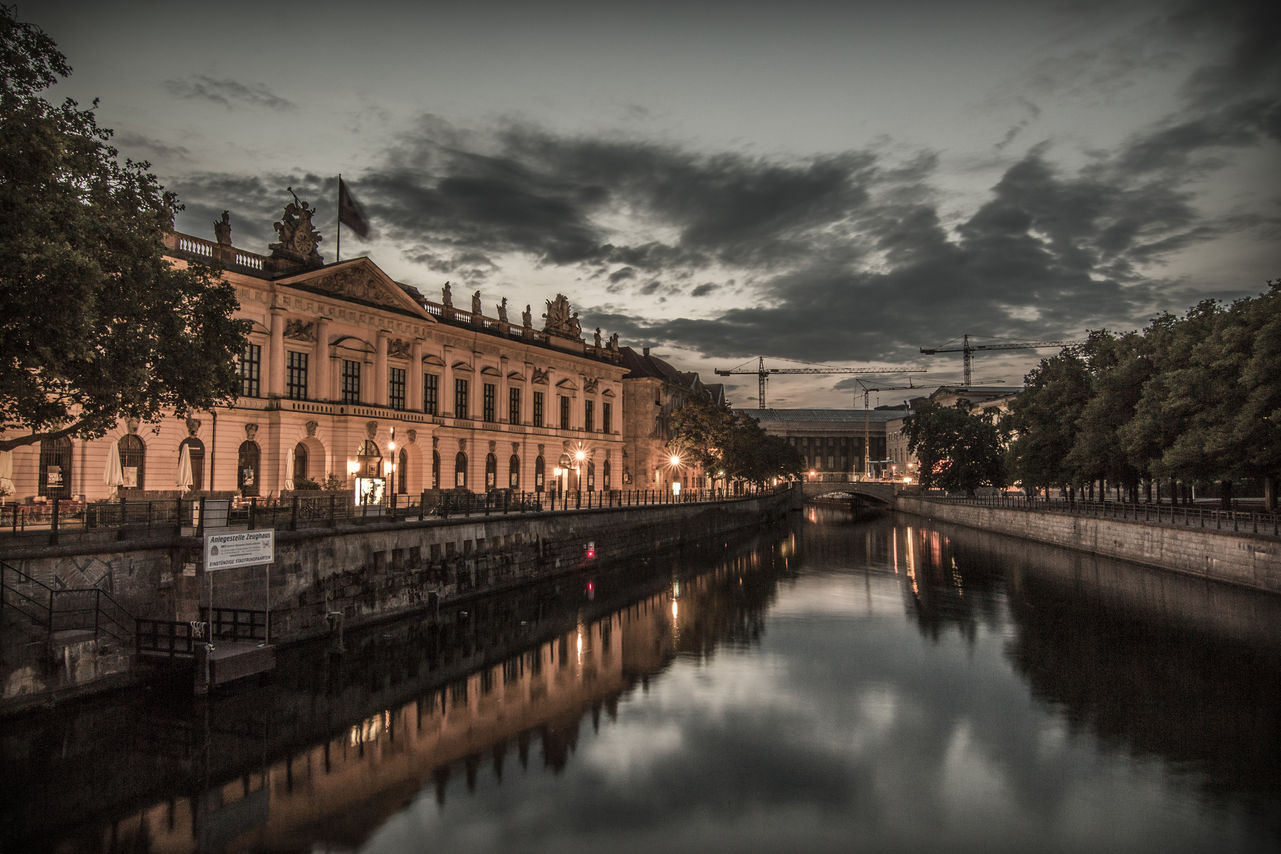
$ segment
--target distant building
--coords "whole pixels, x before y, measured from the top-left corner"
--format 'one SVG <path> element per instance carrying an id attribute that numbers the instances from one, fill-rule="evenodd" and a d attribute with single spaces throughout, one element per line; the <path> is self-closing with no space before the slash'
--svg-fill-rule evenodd
<path id="1" fill-rule="evenodd" d="M 879 477 L 886 473 L 887 447 L 887 424 L 894 421 L 900 422 L 905 412 L 901 409 L 769 409 L 743 410 L 758 421 L 766 433 L 782 437 L 795 447 L 803 458 L 806 472 L 813 472 L 816 476 L 837 475 L 864 477 Z"/>

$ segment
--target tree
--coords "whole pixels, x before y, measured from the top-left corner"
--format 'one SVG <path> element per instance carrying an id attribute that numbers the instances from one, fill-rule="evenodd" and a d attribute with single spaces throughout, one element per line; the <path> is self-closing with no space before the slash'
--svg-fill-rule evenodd
<path id="1" fill-rule="evenodd" d="M 1011 469 L 1015 476 L 1029 487 L 1063 486 L 1074 480 L 1065 460 L 1077 438 L 1078 420 L 1089 399 L 1089 378 L 1086 363 L 1076 351 L 1066 349 L 1055 356 L 1045 359 L 1025 377 L 1025 388 L 1012 402 L 1003 427 L 1014 435 L 1009 451 Z"/>
<path id="2" fill-rule="evenodd" d="M 798 476 L 803 465 L 799 452 L 782 438 L 767 434 L 750 415 L 735 412 L 726 405 L 716 403 L 708 397 L 693 397 L 672 412 L 670 423 L 673 437 L 668 445 L 685 459 L 696 461 L 706 473 L 713 476 L 723 472 L 726 478 L 765 483 L 776 477 L 787 478 Z"/>
<path id="3" fill-rule="evenodd" d="M 1118 336 L 1103 332 L 1092 332 L 1081 350 L 1089 369 L 1089 397 L 1077 421 L 1076 439 L 1064 463 L 1076 482 L 1103 480 L 1126 485 L 1133 501 L 1137 499 L 1139 481 L 1148 468 L 1151 460 L 1135 457 L 1128 452 L 1120 437 L 1120 428 L 1132 419 L 1144 387 L 1152 373 L 1153 363 L 1146 339 L 1134 331 Z"/>
<path id="4" fill-rule="evenodd" d="M 1242 308 L 1248 313 L 1247 327 L 1252 344 L 1250 356 L 1240 376 L 1244 401 L 1232 426 L 1234 440 L 1242 455 L 1242 462 L 1247 473 L 1264 479 L 1265 510 L 1275 512 L 1277 504 L 1277 483 L 1281 475 L 1281 380 L 1281 304 L 1281 279 L 1269 282 L 1269 291 Z"/>
<path id="5" fill-rule="evenodd" d="M 53 41 L 36 26 L 17 21 L 11 8 L 0 9 L 0 280 L 0 451 L 64 435 L 84 439 L 102 436 L 124 416 L 151 421 L 163 413 L 181 415 L 233 400 L 238 387 L 233 359 L 242 351 L 247 324 L 231 319 L 237 304 L 234 289 L 207 268 L 177 269 L 164 257 L 162 237 L 178 207 L 176 197 L 162 188 L 146 162 L 123 161 L 109 142 L 111 131 L 97 126 L 93 110 L 82 110 L 71 98 L 55 106 L 39 94 L 71 71 Z"/>
<path id="6" fill-rule="evenodd" d="M 950 491 L 963 491 L 972 497 L 979 486 L 1003 486 L 1006 481 L 1002 436 L 996 424 L 996 410 L 989 407 L 982 416 L 969 413 L 969 401 L 961 400 L 952 407 L 943 407 L 928 399 L 904 420 L 904 432 L 908 440 L 908 449 L 919 459 L 921 483 L 927 488 L 940 488 Z"/>

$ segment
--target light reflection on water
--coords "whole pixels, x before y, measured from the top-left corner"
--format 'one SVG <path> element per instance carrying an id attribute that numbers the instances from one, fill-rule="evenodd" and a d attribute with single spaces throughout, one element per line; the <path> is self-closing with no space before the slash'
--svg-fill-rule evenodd
<path id="1" fill-rule="evenodd" d="M 573 614 L 562 629 L 512 655 L 350 721 L 336 739 L 275 751 L 251 786 L 234 777 L 220 788 L 220 807 L 191 801 L 207 818 L 165 830 L 159 806 L 126 829 L 145 823 L 152 850 L 555 851 L 1271 851 L 1281 840 L 1281 655 L 1272 636 L 1281 600 L 986 535 L 904 519 L 855 524 L 820 509 L 751 553 L 726 560 L 710 575 L 696 576 L 688 565 L 628 604 Z M 321 691 L 278 688 L 253 698 L 273 713 L 322 717 L 361 705 L 357 688 L 337 677 Z M 222 830 L 233 803 L 247 800 L 264 793 L 258 813 Z M 433 649 L 427 670 L 458 657 L 449 645 Z M 596 592 L 618 582 L 600 578 Z"/>

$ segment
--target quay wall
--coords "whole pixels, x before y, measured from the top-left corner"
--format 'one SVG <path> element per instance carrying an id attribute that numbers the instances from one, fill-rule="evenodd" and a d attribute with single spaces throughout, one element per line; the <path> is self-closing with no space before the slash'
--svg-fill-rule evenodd
<path id="1" fill-rule="evenodd" d="M 1281 541 L 1242 533 L 1177 527 L 1149 523 L 928 500 L 923 497 L 900 493 L 895 499 L 896 510 L 921 517 L 1009 535 L 1212 580 L 1270 592 L 1281 592 Z"/>
<path id="2" fill-rule="evenodd" d="M 699 546 L 783 519 L 801 500 L 794 491 L 716 502 L 402 521 L 375 521 L 340 529 L 276 530 L 274 564 L 203 573 L 201 540 L 193 536 L 171 536 L 107 545 L 96 539 L 81 547 L 70 541 L 55 547 L 1 549 L 0 559 L 55 589 L 98 587 L 108 592 L 134 617 L 182 621 L 198 619 L 200 607 L 208 603 L 211 575 L 215 608 L 264 609 L 270 599 L 272 643 L 287 643 L 330 635 L 339 623 L 347 630 L 424 609 L 573 573 L 589 574 L 596 569 L 688 545 Z M 145 673 L 111 644 L 76 641 L 31 636 L 23 649 L 16 649 L 11 615 L 6 615 L 6 647 L 0 666 L 0 712 L 30 706 L 44 697 L 87 693 L 141 678 Z M 594 557 L 587 556 L 587 544 L 594 544 Z"/>

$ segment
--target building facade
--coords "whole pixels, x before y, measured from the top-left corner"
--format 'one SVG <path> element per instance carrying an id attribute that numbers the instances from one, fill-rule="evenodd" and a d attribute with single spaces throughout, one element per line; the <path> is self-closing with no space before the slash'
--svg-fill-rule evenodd
<path id="1" fill-rule="evenodd" d="M 624 405 L 625 477 L 627 485 L 640 489 L 671 490 L 673 484 L 679 483 L 688 488 L 700 488 L 707 485 L 706 474 L 700 465 L 688 460 L 671 461 L 675 450 L 670 443 L 674 436 L 670 416 L 686 402 L 701 397 L 719 405 L 724 403 L 724 384 L 704 384 L 696 372 L 682 372 L 644 348 L 639 352 L 629 346 L 621 349 L 621 363 L 627 370 L 623 384 Z"/>
<path id="2" fill-rule="evenodd" d="M 531 306 L 510 320 L 505 299 L 487 314 L 476 291 L 467 307 L 454 306 L 449 282 L 436 302 L 393 280 L 366 257 L 326 265 L 314 249 L 320 238 L 310 224 L 310 209 L 296 200 L 288 206 L 271 255 L 252 254 L 231 246 L 228 218 L 215 225 L 215 242 L 173 232 L 164 238 L 174 265 L 219 260 L 240 301 L 236 315 L 252 324 L 239 364 L 240 395 L 234 404 L 182 419 L 171 417 L 152 424 L 123 421 L 105 438 L 85 442 L 68 439 L 15 449 L 7 461 L 15 500 L 93 499 L 176 491 L 232 492 L 243 497 L 276 498 L 296 487 L 339 486 L 366 501 L 436 489 L 543 491 L 621 489 L 623 465 L 622 363 L 617 337 L 584 342 L 577 315 L 562 294 L 549 301 L 536 327 Z"/>

